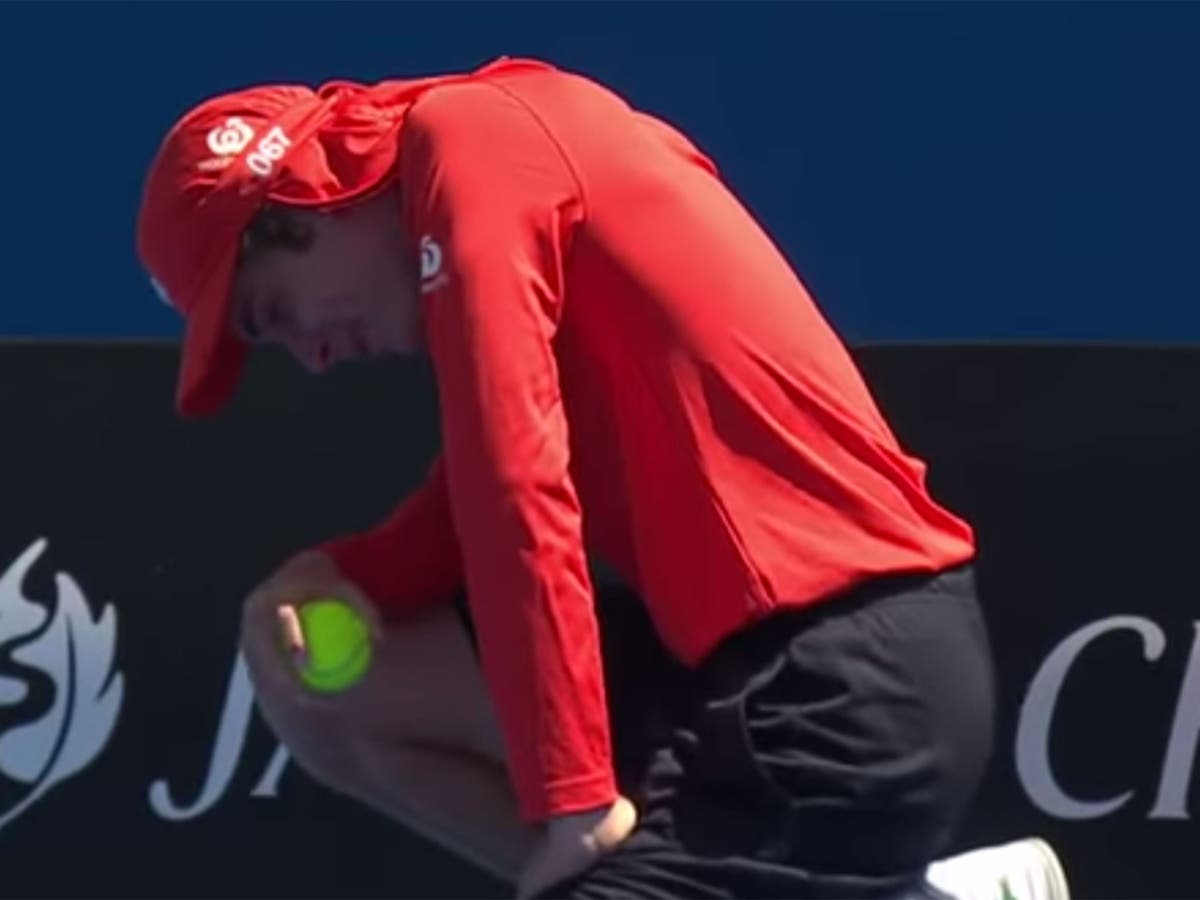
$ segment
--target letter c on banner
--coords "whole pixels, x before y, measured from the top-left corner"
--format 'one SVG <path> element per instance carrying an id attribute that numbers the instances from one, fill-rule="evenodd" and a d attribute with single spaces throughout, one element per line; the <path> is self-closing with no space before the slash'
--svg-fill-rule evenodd
<path id="1" fill-rule="evenodd" d="M 1164 819 L 1185 820 L 1189 818 L 1187 803 L 1200 735 L 1200 623 L 1193 623 L 1194 633 L 1192 647 L 1177 702 L 1155 804 L 1148 815 L 1149 819 Z"/>
<path id="2" fill-rule="evenodd" d="M 1069 635 L 1048 656 L 1034 677 L 1021 708 L 1016 737 L 1016 765 L 1018 776 L 1029 798 L 1042 811 L 1057 818 L 1075 820 L 1099 818 L 1114 812 L 1130 800 L 1135 792 L 1131 790 L 1105 800 L 1085 801 L 1068 795 L 1056 781 L 1050 764 L 1049 743 L 1050 731 L 1059 693 L 1070 669 L 1081 652 L 1097 638 L 1114 631 L 1132 630 L 1142 637 L 1144 658 L 1148 661 L 1158 660 L 1165 648 L 1166 640 L 1163 631 L 1153 621 L 1137 616 L 1113 616 L 1090 624 Z"/>

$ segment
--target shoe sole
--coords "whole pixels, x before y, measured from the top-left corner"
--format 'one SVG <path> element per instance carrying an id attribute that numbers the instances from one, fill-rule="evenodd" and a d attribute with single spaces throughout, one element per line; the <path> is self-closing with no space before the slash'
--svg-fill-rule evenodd
<path id="1" fill-rule="evenodd" d="M 1040 838 L 1031 838 L 1030 842 L 1045 868 L 1047 874 L 1050 891 L 1049 900 L 1070 900 L 1071 895 L 1065 871 L 1057 855 L 1047 841 Z"/>

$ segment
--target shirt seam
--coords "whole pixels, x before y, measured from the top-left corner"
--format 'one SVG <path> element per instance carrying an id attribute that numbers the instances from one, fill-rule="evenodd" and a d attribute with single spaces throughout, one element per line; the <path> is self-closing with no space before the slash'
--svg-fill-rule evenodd
<path id="1" fill-rule="evenodd" d="M 526 99 L 509 87 L 489 82 L 482 82 L 495 89 L 517 103 L 530 117 L 535 122 L 549 142 L 554 148 L 576 188 L 582 208 L 584 221 L 590 217 L 590 205 L 583 181 L 568 152 L 549 125 L 533 106 Z"/>

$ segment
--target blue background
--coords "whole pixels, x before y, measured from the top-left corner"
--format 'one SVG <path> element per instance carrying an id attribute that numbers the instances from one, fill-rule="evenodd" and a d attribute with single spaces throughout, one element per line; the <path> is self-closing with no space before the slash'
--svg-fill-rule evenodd
<path id="1" fill-rule="evenodd" d="M 43 3 L 0 3 L 0 61 L 6 121 L 0 146 L 8 228 L 0 335 L 135 337 L 177 335 L 180 323 L 152 294 L 133 254 L 133 225 L 143 171 L 162 133 L 189 105 L 213 93 L 264 81 L 368 80 L 467 69 L 500 55 L 532 55 L 593 76 L 687 131 L 717 160 L 727 179 L 792 259 L 835 324 L 851 339 L 1047 339 L 1191 342 L 1200 339 L 1197 268 L 1200 137 L 1200 5 L 1192 3 L 470 3 Z"/>

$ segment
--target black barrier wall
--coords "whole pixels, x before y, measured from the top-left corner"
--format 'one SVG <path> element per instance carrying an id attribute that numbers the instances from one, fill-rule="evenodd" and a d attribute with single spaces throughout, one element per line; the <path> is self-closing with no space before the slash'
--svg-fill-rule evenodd
<path id="1" fill-rule="evenodd" d="M 181 424 L 171 413 L 175 352 L 164 345 L 0 345 L 0 406 L 5 438 L 0 486 L 0 894 L 33 897 L 267 897 L 500 896 L 500 887 L 398 827 L 316 787 L 290 763 L 256 716 L 235 645 L 239 599 L 263 573 L 298 546 L 372 522 L 419 480 L 437 445 L 436 408 L 427 373 L 418 365 L 377 364 L 310 380 L 280 358 L 255 361 L 243 396 L 217 421 Z M 1002 718 L 995 760 L 960 847 L 1039 832 L 1057 844 L 1079 896 L 1184 897 L 1200 895 L 1200 878 L 1192 874 L 1194 765 L 1200 728 L 1200 643 L 1193 572 L 1194 510 L 1200 497 L 1200 350 L 1157 351 L 1114 348 L 878 346 L 856 351 L 869 380 L 905 444 L 930 461 L 934 493 L 974 522 L 981 540 L 980 581 L 1000 668 Z"/>

